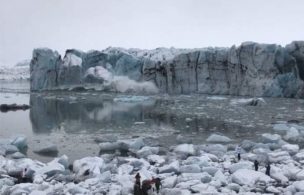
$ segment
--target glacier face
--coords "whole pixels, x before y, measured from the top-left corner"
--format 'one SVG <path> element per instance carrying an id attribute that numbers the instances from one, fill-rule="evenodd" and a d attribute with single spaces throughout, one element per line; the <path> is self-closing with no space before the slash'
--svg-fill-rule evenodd
<path id="1" fill-rule="evenodd" d="M 157 87 L 160 92 L 166 93 L 179 94 L 198 93 L 232 95 L 266 96 L 275 97 L 304 97 L 304 89 L 303 85 L 304 73 L 304 41 L 296 41 L 284 47 L 274 44 L 262 44 L 251 42 L 246 42 L 237 47 L 223 48 L 184 49 L 166 48 L 158 48 L 154 50 L 149 50 L 114 48 L 108 48 L 102 51 L 95 51 L 83 52 L 75 49 L 67 50 L 63 60 L 57 52 L 49 49 L 34 49 L 31 64 L 31 90 L 35 91 L 55 89 L 71 86 L 87 86 L 94 85 L 101 86 L 108 89 L 114 86 L 118 79 L 120 84 L 131 85 L 135 84 L 142 85 L 140 92 L 147 86 Z M 135 87 L 130 87 L 125 90 L 136 91 Z M 130 79 L 128 82 L 121 78 Z"/>

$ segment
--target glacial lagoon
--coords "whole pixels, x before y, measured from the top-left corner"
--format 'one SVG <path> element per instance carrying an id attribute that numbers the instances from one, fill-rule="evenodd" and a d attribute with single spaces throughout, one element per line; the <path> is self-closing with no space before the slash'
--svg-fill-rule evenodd
<path id="1" fill-rule="evenodd" d="M 105 93 L 93 91 L 79 92 L 62 92 L 58 91 L 37 93 L 29 93 L 29 82 L 6 83 L 2 82 L 1 87 L 0 100 L 1 104 L 7 103 L 30 104 L 32 109 L 24 111 L 19 111 L 0 113 L 0 134 L 1 138 L 15 137 L 20 134 L 27 137 L 28 143 L 27 156 L 45 162 L 54 158 L 37 154 L 32 151 L 41 145 L 51 142 L 58 146 L 59 156 L 66 153 L 71 161 L 88 156 L 95 156 L 99 154 L 99 148 L 96 139 L 109 135 L 114 135 L 121 139 L 144 137 L 152 143 L 168 149 L 182 140 L 176 139 L 180 134 L 183 139 L 187 139 L 196 144 L 205 144 L 207 137 L 214 133 L 222 134 L 232 139 L 235 145 L 245 139 L 259 141 L 262 133 L 277 133 L 284 136 L 287 132 L 274 127 L 278 125 L 295 126 L 300 130 L 304 130 L 304 99 L 264 98 L 255 106 L 248 105 L 249 97 L 213 96 L 195 94 L 191 95 L 150 95 Z"/>

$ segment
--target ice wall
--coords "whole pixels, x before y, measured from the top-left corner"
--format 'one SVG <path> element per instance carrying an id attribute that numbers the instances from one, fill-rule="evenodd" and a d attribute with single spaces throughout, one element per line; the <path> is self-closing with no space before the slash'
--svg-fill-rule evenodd
<path id="1" fill-rule="evenodd" d="M 304 41 L 295 41 L 285 47 L 274 44 L 262 44 L 251 42 L 246 42 L 237 47 L 223 48 L 184 49 L 166 48 L 158 48 L 154 50 L 125 49 L 121 48 L 109 48 L 102 51 L 94 51 L 84 52 L 76 50 L 67 50 L 63 59 L 54 51 L 47 49 L 34 49 L 31 64 L 31 90 L 36 91 L 61 88 L 69 86 L 102 86 L 101 88 L 107 90 L 114 90 L 122 92 L 129 91 L 146 91 L 178 94 L 199 93 L 216 94 L 285 97 L 304 97 L 303 87 L 304 71 Z"/>

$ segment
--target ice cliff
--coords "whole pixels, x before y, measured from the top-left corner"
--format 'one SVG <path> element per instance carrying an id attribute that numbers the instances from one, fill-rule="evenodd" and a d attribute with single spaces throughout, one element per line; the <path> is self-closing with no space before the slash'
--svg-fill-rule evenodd
<path id="1" fill-rule="evenodd" d="M 124 92 L 129 91 L 141 91 L 170 93 L 177 94 L 199 93 L 216 94 L 261 96 L 282 97 L 304 97 L 304 41 L 295 41 L 283 47 L 275 44 L 262 44 L 251 42 L 246 42 L 237 47 L 225 48 L 213 48 L 191 49 L 159 48 L 152 50 L 126 49 L 120 48 L 108 48 L 102 51 L 95 51 L 83 52 L 75 49 L 67 50 L 63 59 L 57 52 L 46 48 L 34 50 L 30 66 L 31 78 L 31 90 L 35 91 L 59 89 L 68 89 L 72 87 L 98 87 L 102 90 L 112 90 Z"/>

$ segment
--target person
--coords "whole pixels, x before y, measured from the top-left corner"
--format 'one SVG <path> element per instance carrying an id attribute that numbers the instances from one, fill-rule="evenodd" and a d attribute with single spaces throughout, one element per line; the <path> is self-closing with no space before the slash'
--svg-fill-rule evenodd
<path id="1" fill-rule="evenodd" d="M 140 183 L 141 183 L 140 180 L 141 177 L 139 173 L 138 172 L 135 176 L 134 192 L 134 195 L 142 195 L 142 193 Z"/>
<path id="2" fill-rule="evenodd" d="M 159 193 L 160 187 L 161 186 L 162 186 L 160 178 L 156 178 L 155 181 L 155 186 L 157 194 Z"/>
<path id="3" fill-rule="evenodd" d="M 144 180 L 142 183 L 142 195 L 148 195 L 148 191 L 152 188 L 151 183 L 151 181 L 149 180 Z"/>
<path id="4" fill-rule="evenodd" d="M 271 166 L 270 168 L 270 163 L 268 163 L 266 169 L 266 173 L 265 171 L 266 175 L 270 176 L 270 170 Z"/>
<path id="5" fill-rule="evenodd" d="M 140 182 L 141 184 L 140 179 L 141 177 L 139 173 L 138 172 L 135 176 L 135 184 L 138 184 L 140 187 Z"/>
<path id="6" fill-rule="evenodd" d="M 134 195 L 141 195 L 142 194 L 141 191 L 140 184 L 139 186 L 136 182 L 134 185 Z"/>
<path id="7" fill-rule="evenodd" d="M 238 145 L 236 148 L 236 152 L 238 160 L 239 162 L 241 158 L 241 147 Z"/>
<path id="8" fill-rule="evenodd" d="M 254 162 L 255 171 L 258 171 L 259 162 L 256 160 Z"/>

